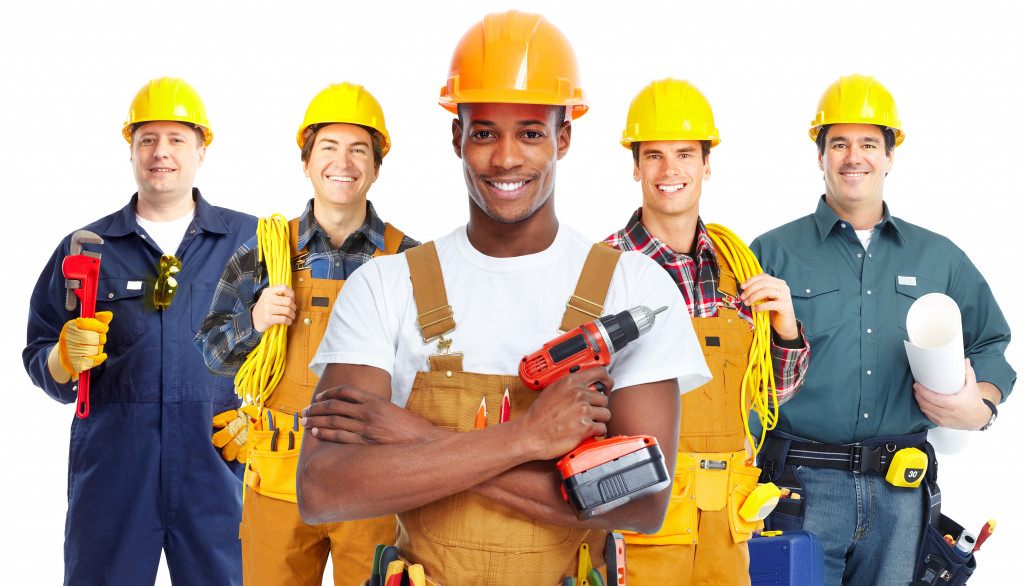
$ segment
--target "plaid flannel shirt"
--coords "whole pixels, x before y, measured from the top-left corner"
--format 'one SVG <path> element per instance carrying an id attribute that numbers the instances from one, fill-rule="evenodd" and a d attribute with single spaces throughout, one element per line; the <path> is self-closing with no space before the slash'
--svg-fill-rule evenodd
<path id="1" fill-rule="evenodd" d="M 243 364 L 247 354 L 257 346 L 263 334 L 253 329 L 251 312 L 263 289 L 269 286 L 266 265 L 259 260 L 257 236 L 253 236 L 241 246 L 229 260 L 218 284 L 208 316 L 203 321 L 193 343 L 202 353 L 210 372 L 230 376 L 234 375 Z M 335 247 L 330 240 L 330 236 L 319 227 L 313 213 L 313 199 L 308 202 L 299 222 L 298 248 L 306 250 L 304 265 L 310 269 L 312 278 L 319 279 L 342 280 L 373 257 L 374 252 L 385 249 L 384 236 L 385 224 L 376 213 L 371 203 L 367 201 L 366 219 L 361 227 L 347 237 L 340 247 Z M 419 245 L 416 241 L 405 235 L 398 252 Z"/>
<path id="2" fill-rule="evenodd" d="M 605 242 L 617 249 L 625 251 L 638 251 L 653 259 L 669 273 L 678 286 L 692 317 L 715 317 L 720 307 L 736 309 L 741 317 L 754 327 L 751 309 L 743 304 L 736 298 L 721 293 L 718 289 L 719 267 L 713 243 L 702 221 L 698 218 L 695 252 L 693 256 L 677 253 L 664 243 L 649 233 L 641 222 L 642 208 L 633 213 L 626 227 L 606 238 Z M 771 346 L 771 353 L 777 393 L 780 404 L 792 398 L 803 384 L 808 362 L 809 346 L 802 334 L 800 322 L 802 348 L 789 348 L 778 345 L 774 335 Z"/>

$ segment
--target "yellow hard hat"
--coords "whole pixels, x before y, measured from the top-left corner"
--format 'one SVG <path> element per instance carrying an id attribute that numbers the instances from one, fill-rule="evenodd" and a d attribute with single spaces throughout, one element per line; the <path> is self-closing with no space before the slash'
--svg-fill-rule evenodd
<path id="1" fill-rule="evenodd" d="M 296 138 L 300 150 L 306 142 L 306 129 L 312 125 L 338 123 L 345 123 L 365 126 L 375 129 L 382 137 L 382 156 L 387 154 L 390 148 L 390 137 L 386 128 L 383 111 L 377 99 L 361 85 L 345 82 L 338 84 L 332 84 L 321 91 L 314 97 L 307 108 L 303 122 L 298 131 Z"/>
<path id="2" fill-rule="evenodd" d="M 175 121 L 193 125 L 202 129 L 204 134 L 204 146 L 208 146 L 213 141 L 213 133 L 209 123 L 205 106 L 198 93 L 185 81 L 178 78 L 163 77 L 151 81 L 140 89 L 131 102 L 127 118 L 122 130 L 123 137 L 131 144 L 132 130 L 136 124 L 153 121 Z"/>
<path id="3" fill-rule="evenodd" d="M 571 118 L 575 119 L 587 112 L 586 94 L 580 86 L 579 68 L 575 54 L 565 35 L 541 15 L 510 10 L 504 13 L 489 14 L 467 31 L 456 47 L 452 57 L 446 85 L 441 89 L 439 102 L 448 112 L 457 113 L 457 104 L 486 102 L 558 105 L 571 107 Z"/>
<path id="4" fill-rule="evenodd" d="M 649 83 L 634 98 L 630 105 L 621 144 L 630 149 L 632 142 L 670 140 L 710 140 L 712 148 L 720 143 L 719 133 L 715 125 L 710 104 L 702 92 L 689 81 L 667 78 Z"/>
<path id="5" fill-rule="evenodd" d="M 855 74 L 841 77 L 827 88 L 819 100 L 814 119 L 809 130 L 810 138 L 815 141 L 822 125 L 845 123 L 858 123 L 878 125 L 890 128 L 895 134 L 895 146 L 899 146 L 904 140 L 904 136 L 893 97 L 884 85 L 873 77 L 859 74 Z"/>

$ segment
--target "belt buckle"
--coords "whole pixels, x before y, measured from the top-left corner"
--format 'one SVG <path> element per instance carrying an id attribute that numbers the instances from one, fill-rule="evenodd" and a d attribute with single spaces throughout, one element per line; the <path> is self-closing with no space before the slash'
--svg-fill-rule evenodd
<path id="1" fill-rule="evenodd" d="M 864 446 L 855 446 L 851 455 L 850 468 L 853 473 L 859 474 L 870 470 L 874 470 L 880 473 L 882 472 L 881 457 L 881 447 L 875 448 Z"/>

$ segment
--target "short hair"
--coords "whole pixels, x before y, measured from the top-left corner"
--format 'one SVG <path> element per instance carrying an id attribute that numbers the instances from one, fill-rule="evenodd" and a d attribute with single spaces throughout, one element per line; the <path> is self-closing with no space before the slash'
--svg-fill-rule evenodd
<path id="1" fill-rule="evenodd" d="M 711 149 L 712 140 L 700 140 L 702 159 L 706 165 Z M 644 141 L 635 141 L 631 143 L 631 148 L 636 166 L 639 167 L 640 144 Z"/>
<path id="2" fill-rule="evenodd" d="M 177 122 L 193 129 L 197 136 L 197 147 L 205 145 L 205 131 L 200 127 L 192 123 L 180 121 L 170 121 L 173 122 Z M 135 134 L 139 128 L 149 122 L 155 122 L 158 120 L 153 120 L 151 121 L 145 121 L 134 124 L 130 134 L 132 138 L 131 144 L 134 146 L 135 138 Z"/>
<path id="3" fill-rule="evenodd" d="M 373 128 L 365 125 L 352 124 L 365 130 L 371 137 L 374 162 L 375 169 L 378 170 L 382 164 L 383 156 L 383 136 L 380 132 Z M 300 158 L 303 163 L 308 163 L 315 141 L 317 133 L 324 127 L 336 123 L 322 123 L 308 126 L 304 132 L 307 136 L 300 153 Z"/>
<path id="4" fill-rule="evenodd" d="M 562 107 L 552 106 L 555 113 L 555 129 L 557 130 L 561 128 L 565 121 L 566 113 L 566 108 Z M 464 107 L 469 104 L 462 103 L 457 104 L 458 118 L 460 123 L 464 128 L 466 123 L 467 109 Z"/>
<path id="5" fill-rule="evenodd" d="M 890 156 L 895 146 L 895 134 L 894 130 L 886 126 L 880 125 L 874 125 L 880 129 L 883 135 L 886 157 Z M 825 152 L 827 135 L 828 131 L 834 124 L 827 124 L 821 126 L 816 138 L 816 142 L 819 154 L 823 156 Z"/>

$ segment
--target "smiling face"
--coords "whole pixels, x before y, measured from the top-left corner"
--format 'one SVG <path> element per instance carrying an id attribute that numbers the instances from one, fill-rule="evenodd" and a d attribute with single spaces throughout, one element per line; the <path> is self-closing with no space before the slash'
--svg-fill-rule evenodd
<path id="1" fill-rule="evenodd" d="M 703 157 L 701 143 L 695 140 L 674 141 L 647 141 L 640 143 L 637 161 L 634 166 L 634 179 L 641 184 L 643 197 L 643 217 L 647 220 L 662 220 L 684 216 L 691 216 L 695 219 L 699 211 L 698 207 L 703 181 L 710 178 L 710 165 Z"/>
<path id="2" fill-rule="evenodd" d="M 887 157 L 883 134 L 879 127 L 869 124 L 835 124 L 827 129 L 825 140 L 824 153 L 818 155 L 819 167 L 824 173 L 826 203 L 844 220 L 853 221 L 858 229 L 869 228 L 882 217 L 884 180 L 893 163 L 892 153 Z M 857 225 L 856 218 L 866 218 L 869 223 L 863 226 Z"/>
<path id="3" fill-rule="evenodd" d="M 169 121 L 146 122 L 134 130 L 130 147 L 130 158 L 140 197 L 147 201 L 165 201 L 181 198 L 191 199 L 191 192 L 196 173 L 204 161 L 206 148 L 198 138 L 196 129 L 181 123 Z"/>
<path id="4" fill-rule="evenodd" d="M 356 125 L 338 123 L 320 128 L 312 139 L 313 143 L 309 158 L 304 164 L 304 172 L 314 187 L 314 207 L 320 209 L 335 206 L 365 206 L 366 195 L 379 174 L 374 162 L 372 137 L 365 129 Z"/>
<path id="5" fill-rule="evenodd" d="M 502 224 L 512 224 L 525 221 L 550 202 L 554 191 L 556 162 L 568 151 L 572 127 L 566 122 L 559 126 L 556 107 L 547 105 L 476 103 L 462 105 L 464 115 L 453 123 L 453 145 L 457 154 L 463 161 L 464 174 L 471 203 L 493 221 Z"/>

